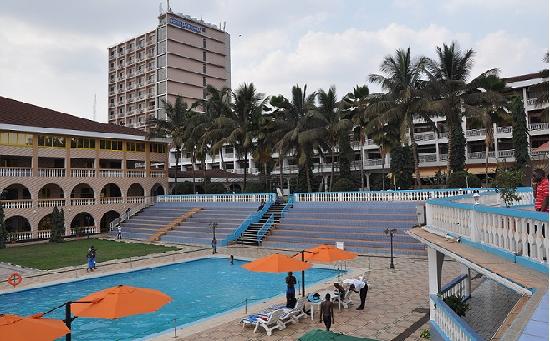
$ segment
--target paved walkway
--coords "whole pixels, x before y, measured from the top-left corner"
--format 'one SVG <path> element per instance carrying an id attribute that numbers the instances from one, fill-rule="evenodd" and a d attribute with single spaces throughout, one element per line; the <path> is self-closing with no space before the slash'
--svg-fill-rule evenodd
<path id="1" fill-rule="evenodd" d="M 491 339 L 514 306 L 522 296 L 518 293 L 490 279 L 484 279 L 477 289 L 472 292 L 471 298 L 468 302 L 470 306 L 470 310 L 468 310 L 464 319 L 480 336 L 487 340 Z"/>

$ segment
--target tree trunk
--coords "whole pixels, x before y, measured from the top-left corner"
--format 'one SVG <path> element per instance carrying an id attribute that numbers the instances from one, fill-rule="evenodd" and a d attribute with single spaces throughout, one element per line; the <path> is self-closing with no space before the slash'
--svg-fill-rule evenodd
<path id="1" fill-rule="evenodd" d="M 308 192 L 309 193 L 313 192 L 312 191 L 311 186 L 310 176 L 309 167 L 309 161 L 306 161 L 305 165 L 306 177 Z"/>
<path id="2" fill-rule="evenodd" d="M 269 189 L 268 184 L 268 180 L 267 163 L 265 162 L 263 163 L 264 167 L 265 183 L 265 190 L 266 192 L 270 192 Z"/>
<path id="3" fill-rule="evenodd" d="M 249 164 L 248 163 L 248 152 L 245 148 L 244 153 L 245 157 L 244 179 L 243 177 L 243 193 L 245 192 L 247 183 L 247 173 Z"/>
<path id="4" fill-rule="evenodd" d="M 412 149 L 414 162 L 415 172 L 415 183 L 417 189 L 420 185 L 420 178 L 419 161 L 417 151 L 417 145 L 414 139 L 414 128 L 413 124 L 412 117 L 410 117 L 409 126 L 409 132 L 411 141 L 411 145 Z"/>
<path id="5" fill-rule="evenodd" d="M 279 179 L 281 191 L 283 191 L 284 186 L 283 181 L 283 165 L 284 161 L 283 157 L 282 152 L 279 152 L 279 170 L 280 174 L 279 175 Z"/>
<path id="6" fill-rule="evenodd" d="M 361 138 L 361 150 L 360 148 L 361 156 L 361 165 L 360 169 L 361 179 L 361 190 L 364 190 L 364 152 L 363 147 L 364 149 L 364 138 Z"/>
<path id="7" fill-rule="evenodd" d="M 226 167 L 223 157 L 223 150 L 218 154 L 220 154 L 220 158 L 222 163 L 222 170 L 224 171 L 225 175 L 225 182 L 228 189 L 229 189 L 228 173 Z"/>
<path id="8" fill-rule="evenodd" d="M 178 183 L 179 159 L 180 153 L 178 149 L 179 148 L 176 148 L 175 161 L 176 165 L 175 169 L 174 182 L 174 189 L 176 189 Z"/>
<path id="9" fill-rule="evenodd" d="M 331 147 L 331 174 L 330 178 L 329 191 L 332 192 L 333 187 L 334 169 L 334 149 L 335 148 Z"/>
<path id="10" fill-rule="evenodd" d="M 489 147 L 487 142 L 486 141 L 485 151 L 486 155 L 485 156 L 485 186 L 487 189 L 488 185 L 488 171 Z M 488 130 L 487 133 L 489 133 Z"/>
<path id="11" fill-rule="evenodd" d="M 195 153 L 196 152 L 193 152 L 192 157 L 192 168 L 193 186 L 193 194 L 197 193 L 196 192 L 196 182 L 195 165 L 196 160 Z"/>
<path id="12" fill-rule="evenodd" d="M 381 152 L 382 160 L 382 190 L 385 190 L 385 154 L 384 156 Z"/>

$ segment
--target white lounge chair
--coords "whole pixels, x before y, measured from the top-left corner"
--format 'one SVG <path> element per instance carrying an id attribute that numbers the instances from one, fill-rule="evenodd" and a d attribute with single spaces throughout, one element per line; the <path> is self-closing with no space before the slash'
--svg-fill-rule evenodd
<path id="1" fill-rule="evenodd" d="M 289 309 L 287 308 L 283 309 L 286 313 L 281 317 L 281 321 L 285 326 L 290 323 L 298 323 L 300 318 L 307 317 L 307 315 L 304 311 L 305 304 L 307 300 L 307 298 L 303 297 L 298 299 L 294 308 L 293 309 Z"/>
<path id="2" fill-rule="evenodd" d="M 353 292 L 353 291 L 348 288 L 347 288 L 343 299 L 341 299 L 339 294 L 335 295 L 334 299 L 333 297 L 333 302 L 341 304 L 343 307 L 347 309 L 354 302 L 352 302 L 350 297 Z"/>
<path id="3" fill-rule="evenodd" d="M 272 336 L 272 331 L 275 329 L 283 330 L 286 326 L 281 322 L 281 318 L 285 313 L 284 309 L 279 309 L 270 313 L 267 320 L 259 319 L 258 318 L 254 331 L 255 334 L 260 326 L 266 330 L 268 336 Z"/>

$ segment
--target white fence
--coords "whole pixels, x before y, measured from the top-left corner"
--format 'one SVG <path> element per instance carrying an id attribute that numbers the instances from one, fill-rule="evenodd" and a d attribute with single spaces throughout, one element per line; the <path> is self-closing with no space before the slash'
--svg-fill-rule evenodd
<path id="1" fill-rule="evenodd" d="M 0 177 L 31 177 L 32 175 L 32 169 L 30 168 L 25 168 L 5 167 L 0 167 Z"/>
<path id="2" fill-rule="evenodd" d="M 330 192 L 308 193 L 294 193 L 294 202 L 349 202 L 372 201 L 423 201 L 436 198 L 442 198 L 473 193 L 476 191 L 480 192 L 489 191 L 493 189 L 467 188 L 469 189 L 450 189 L 428 190 L 409 190 L 387 191 L 372 191 L 350 192 Z"/>
<path id="3" fill-rule="evenodd" d="M 226 194 L 184 195 L 162 195 L 157 197 L 158 202 L 172 203 L 179 202 L 259 202 L 264 201 L 275 200 L 275 193 L 252 193 L 250 194 Z"/>
<path id="4" fill-rule="evenodd" d="M 548 264 L 548 214 L 517 207 L 506 208 L 502 207 L 492 207 L 484 204 L 466 203 L 457 202 L 460 198 L 454 199 L 439 199 L 431 200 L 426 203 L 426 215 L 427 227 L 443 234 L 449 233 L 464 237 L 475 243 L 483 243 L 536 261 L 540 263 Z M 527 191 L 521 191 L 522 202 L 532 202 L 532 194 Z"/>
<path id="5" fill-rule="evenodd" d="M 51 235 L 51 230 L 39 230 L 37 231 L 31 231 L 17 232 L 9 233 L 8 237 L 8 241 L 23 241 L 41 239 L 49 239 Z M 65 233 L 65 236 L 76 236 L 79 229 L 82 236 L 83 235 L 96 234 L 100 232 L 99 227 L 93 226 L 86 226 L 82 227 L 76 228 L 71 228 L 69 234 Z"/>
<path id="6" fill-rule="evenodd" d="M 483 340 L 480 336 L 459 317 L 441 298 L 434 294 L 430 295 L 430 305 L 434 313 L 433 321 L 445 335 L 446 339 L 456 341 L 472 341 Z"/>

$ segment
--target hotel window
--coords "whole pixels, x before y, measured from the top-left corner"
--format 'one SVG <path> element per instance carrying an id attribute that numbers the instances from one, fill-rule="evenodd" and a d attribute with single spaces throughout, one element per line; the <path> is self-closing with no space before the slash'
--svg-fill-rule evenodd
<path id="1" fill-rule="evenodd" d="M 203 77 L 203 86 L 206 86 L 207 84 L 207 82 L 206 77 Z"/>
<path id="2" fill-rule="evenodd" d="M 203 38 L 203 48 L 206 48 L 206 40 L 207 39 Z"/>
<path id="3" fill-rule="evenodd" d="M 128 142 L 126 143 L 127 147 L 127 151 L 138 152 L 144 152 L 145 150 L 145 143 L 135 142 Z M 141 118 L 139 119 L 140 123 L 141 123 Z"/>
<path id="4" fill-rule="evenodd" d="M 203 51 L 203 61 L 206 61 L 206 51 Z"/>
<path id="5" fill-rule="evenodd" d="M 32 146 L 32 135 L 30 134 L 11 132 L 0 132 L 0 144 L 3 145 L 26 146 Z"/>
<path id="6" fill-rule="evenodd" d="M 100 149 L 105 150 L 121 151 L 123 150 L 122 145 L 122 141 L 116 140 L 100 140 Z M 120 121 L 121 125 L 125 125 L 123 121 Z"/>
<path id="7" fill-rule="evenodd" d="M 54 147 L 61 148 L 65 147 L 65 137 L 60 136 L 48 135 L 38 135 L 38 146 L 41 147 Z"/>
<path id="8" fill-rule="evenodd" d="M 87 138 L 80 138 L 75 137 L 71 138 L 71 148 L 82 149 L 95 149 L 95 139 Z"/>
<path id="9" fill-rule="evenodd" d="M 204 63 L 203 66 L 203 73 L 206 74 L 206 63 Z"/>
<path id="10" fill-rule="evenodd" d="M 150 146 L 150 152 L 155 153 L 166 153 L 166 146 L 165 144 L 155 143 L 151 143 Z"/>

